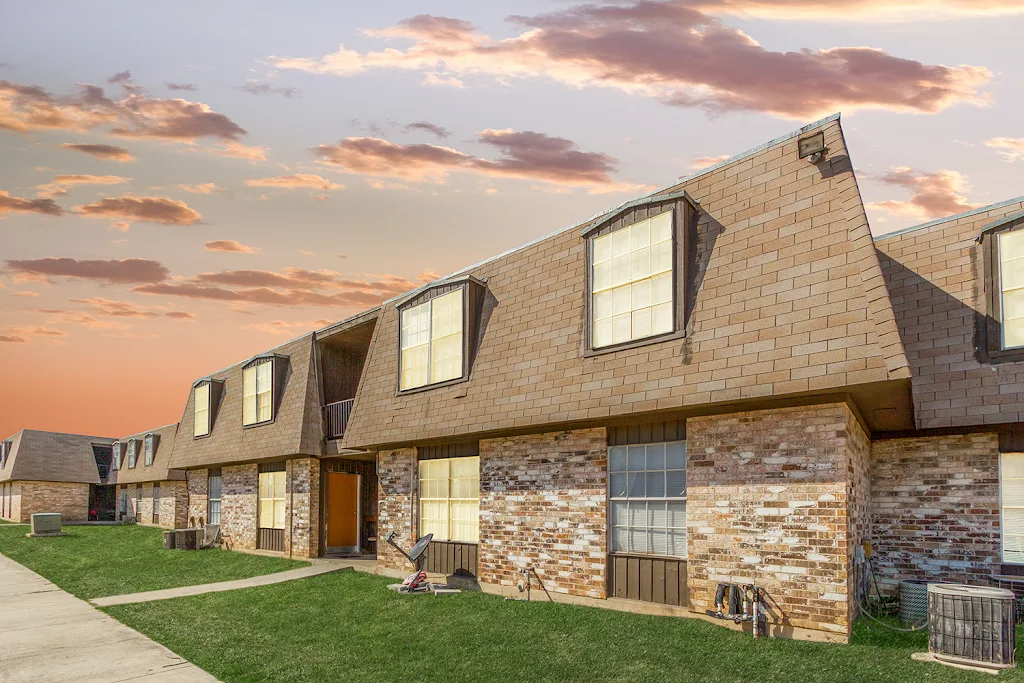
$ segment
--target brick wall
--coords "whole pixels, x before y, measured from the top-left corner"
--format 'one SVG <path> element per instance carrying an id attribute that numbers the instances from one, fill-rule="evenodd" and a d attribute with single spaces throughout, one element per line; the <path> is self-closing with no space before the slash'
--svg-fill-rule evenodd
<path id="1" fill-rule="evenodd" d="M 6 486 L 7 505 L 8 507 L 7 513 L 3 518 L 9 521 L 17 522 L 21 522 L 21 482 L 15 481 L 3 482 Z"/>
<path id="2" fill-rule="evenodd" d="M 846 410 L 847 462 L 846 492 L 848 527 L 847 560 L 847 587 L 851 598 L 848 602 L 848 618 L 851 625 L 859 612 L 859 605 L 856 599 L 860 576 L 860 567 L 856 560 L 857 548 L 862 541 L 871 536 L 871 482 L 870 473 L 871 443 L 870 438 L 852 411 Z"/>
<path id="3" fill-rule="evenodd" d="M 692 608 L 699 613 L 711 607 L 718 582 L 754 582 L 767 590 L 772 629 L 784 633 L 790 627 L 817 629 L 848 636 L 851 610 L 848 601 L 850 522 L 848 517 L 849 495 L 863 495 L 865 440 L 844 403 L 694 418 L 687 422 L 688 454 L 688 581 Z M 853 501 L 855 525 L 862 525 L 866 514 L 861 501 Z"/>
<path id="4" fill-rule="evenodd" d="M 291 526 L 285 537 L 285 553 L 297 557 L 317 557 L 319 550 L 318 536 L 319 532 L 320 462 L 315 458 L 299 458 L 288 461 L 287 482 L 289 514 L 285 515 Z"/>
<path id="5" fill-rule="evenodd" d="M 183 528 L 187 527 L 187 494 L 185 482 L 178 480 L 168 480 L 160 483 L 159 526 L 169 529 Z"/>
<path id="6" fill-rule="evenodd" d="M 257 542 L 258 468 L 256 464 L 222 467 L 221 529 L 223 544 L 230 549 L 255 549 Z"/>
<path id="7" fill-rule="evenodd" d="M 24 481 L 20 483 L 20 498 L 15 506 L 15 511 L 19 513 L 21 522 L 29 523 L 33 513 L 61 513 L 63 522 L 88 521 L 89 484 L 33 481 Z"/>
<path id="8" fill-rule="evenodd" d="M 188 499 L 188 509 L 187 514 L 190 526 L 198 524 L 200 519 L 204 522 L 208 522 L 208 482 L 209 470 L 204 469 L 188 470 L 187 475 Z"/>
<path id="9" fill-rule="evenodd" d="M 378 566 L 391 569 L 411 570 L 409 563 L 387 543 L 382 540 L 392 531 L 397 532 L 396 542 L 404 548 L 410 548 L 415 541 L 414 522 L 414 493 L 416 486 L 416 451 L 413 447 L 378 452 L 378 533 L 381 540 L 378 544 L 377 557 Z"/>
<path id="10" fill-rule="evenodd" d="M 934 579 L 967 584 L 986 583 L 1000 562 L 1000 530 L 998 467 L 998 436 L 994 434 L 969 434 L 877 441 L 873 443 L 871 470 L 873 539 L 876 545 L 875 566 L 879 583 L 887 590 L 894 590 L 899 579 Z"/>

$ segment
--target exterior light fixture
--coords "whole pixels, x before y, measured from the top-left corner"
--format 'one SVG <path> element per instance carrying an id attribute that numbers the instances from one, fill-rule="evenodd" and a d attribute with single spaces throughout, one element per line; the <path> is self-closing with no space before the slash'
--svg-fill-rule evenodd
<path id="1" fill-rule="evenodd" d="M 798 140 L 798 150 L 800 159 L 807 158 L 810 163 L 815 164 L 822 160 L 827 150 L 824 141 L 824 132 L 820 131 Z"/>

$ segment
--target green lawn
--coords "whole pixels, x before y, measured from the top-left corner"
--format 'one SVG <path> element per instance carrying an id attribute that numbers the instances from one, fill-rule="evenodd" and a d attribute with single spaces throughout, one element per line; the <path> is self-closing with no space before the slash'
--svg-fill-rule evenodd
<path id="1" fill-rule="evenodd" d="M 65 590 L 83 599 L 253 577 L 308 565 L 304 562 L 211 549 L 202 551 L 163 550 L 161 529 L 138 526 L 64 526 L 68 536 L 53 538 L 25 538 L 26 527 L 9 525 L 0 528 L 0 552 L 52 581 Z"/>
<path id="2" fill-rule="evenodd" d="M 533 681 L 670 681 L 768 683 L 863 681 L 951 682 L 990 682 L 991 676 L 910 660 L 910 653 L 927 649 L 925 633 L 903 635 L 869 630 L 858 623 L 853 645 L 843 646 L 770 639 L 760 640 L 694 619 L 649 616 L 561 604 L 506 602 L 495 596 L 473 593 L 444 596 L 398 596 L 384 588 L 389 580 L 349 570 L 271 586 L 105 609 L 111 615 L 162 643 L 227 683 L 267 681 Z M 1001 674 L 1000 680 L 1024 681 L 1020 671 Z"/>

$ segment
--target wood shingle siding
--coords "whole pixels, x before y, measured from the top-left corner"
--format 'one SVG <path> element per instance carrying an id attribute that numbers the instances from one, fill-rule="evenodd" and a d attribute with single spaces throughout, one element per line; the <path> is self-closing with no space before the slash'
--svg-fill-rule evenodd
<path id="1" fill-rule="evenodd" d="M 483 332 L 468 383 L 397 396 L 398 313 L 393 302 L 383 305 L 342 448 L 382 447 L 514 430 L 536 430 L 556 423 L 598 421 L 636 413 L 653 413 L 801 393 L 821 392 L 909 377 L 850 160 L 838 120 L 821 125 L 830 154 L 818 166 L 797 158 L 797 138 L 793 137 L 663 191 L 667 194 L 683 189 L 700 203 L 692 270 L 694 301 L 685 337 L 584 358 L 586 245 L 580 229 L 569 229 L 470 269 L 467 273 L 485 282 L 496 303 L 483 317 Z"/>

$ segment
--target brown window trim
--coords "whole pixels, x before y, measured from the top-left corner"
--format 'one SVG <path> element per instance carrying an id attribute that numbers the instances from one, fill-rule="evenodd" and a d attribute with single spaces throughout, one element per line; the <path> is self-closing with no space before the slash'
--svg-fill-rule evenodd
<path id="1" fill-rule="evenodd" d="M 478 328 L 477 322 L 483 302 L 486 283 L 472 276 L 468 276 L 453 281 L 442 283 L 426 289 L 396 305 L 398 333 L 397 368 L 397 379 L 396 396 L 408 395 L 463 383 L 469 381 L 471 368 L 477 342 Z M 462 373 L 459 377 L 406 389 L 401 388 L 402 363 L 401 344 L 401 335 L 402 313 L 408 309 L 459 289 L 462 293 L 463 314 Z M 479 287 L 480 302 L 473 302 L 470 287 Z"/>
<path id="2" fill-rule="evenodd" d="M 1002 348 L 1002 323 L 1000 274 L 999 234 L 1024 229 L 1024 216 L 1019 216 L 1013 219 L 997 225 L 992 230 L 984 231 L 979 239 L 981 243 L 984 274 L 983 280 L 985 309 L 979 331 L 981 338 L 978 347 L 983 353 L 983 361 L 992 364 L 1011 362 L 1024 362 L 1024 347 L 1006 349 Z"/>
<path id="3" fill-rule="evenodd" d="M 215 413 L 220 401 L 224 384 L 224 380 L 212 379 L 208 378 L 197 381 L 193 384 L 193 392 L 192 399 L 193 403 L 192 416 L 194 423 L 195 410 L 194 406 L 195 394 L 195 389 L 204 384 L 210 385 L 209 397 L 208 416 L 209 428 L 207 434 L 197 436 L 193 435 L 193 440 L 205 439 L 211 437 L 215 425 L 216 417 Z"/>
<path id="4" fill-rule="evenodd" d="M 581 355 L 585 358 L 602 355 L 686 337 L 686 325 L 689 308 L 688 302 L 692 294 L 689 284 L 695 263 L 697 206 L 685 191 L 653 197 L 623 208 L 605 219 L 592 224 L 582 234 L 585 241 L 584 296 L 584 313 Z M 640 221 L 659 215 L 668 211 L 673 213 L 672 240 L 673 262 L 673 331 L 596 348 L 592 346 L 593 323 L 592 296 L 593 241 L 597 237 L 626 228 Z M 635 214 L 631 220 L 616 224 L 615 219 L 629 209 L 634 211 L 648 207 L 641 218 Z M 690 207 L 690 211 L 685 210 L 686 205 Z"/>
<path id="5" fill-rule="evenodd" d="M 276 423 L 280 406 L 280 398 L 279 394 L 283 388 L 284 382 L 284 374 L 287 370 L 285 365 L 289 357 L 276 354 L 262 354 L 245 363 L 242 367 L 242 388 L 244 392 L 244 370 L 259 364 L 269 362 L 271 366 L 271 395 L 272 407 L 271 418 L 261 421 L 248 424 L 244 424 L 244 395 L 242 396 L 243 406 L 243 429 L 250 429 Z"/>

